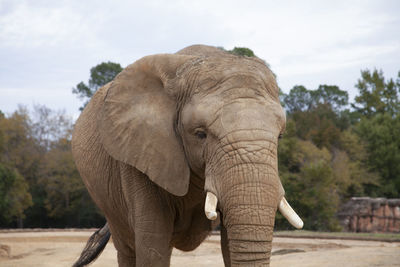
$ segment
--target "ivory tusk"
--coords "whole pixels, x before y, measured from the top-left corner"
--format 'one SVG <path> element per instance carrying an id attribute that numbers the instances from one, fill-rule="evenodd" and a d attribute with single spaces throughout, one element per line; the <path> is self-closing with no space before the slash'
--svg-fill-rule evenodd
<path id="1" fill-rule="evenodd" d="M 300 217 L 299 217 L 289 204 L 284 197 L 283 197 L 279 205 L 279 210 L 284 217 L 288 220 L 291 225 L 298 229 L 300 229 L 302 228 L 304 224 Z"/>
<path id="2" fill-rule="evenodd" d="M 217 218 L 217 214 L 216 209 L 218 201 L 217 197 L 212 193 L 211 192 L 207 192 L 204 209 L 206 217 L 210 220 L 214 220 Z"/>

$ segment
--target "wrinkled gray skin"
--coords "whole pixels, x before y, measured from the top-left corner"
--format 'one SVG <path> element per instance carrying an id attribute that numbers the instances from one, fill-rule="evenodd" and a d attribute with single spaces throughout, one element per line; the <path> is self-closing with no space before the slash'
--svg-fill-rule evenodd
<path id="1" fill-rule="evenodd" d="M 277 163 L 277 147 L 278 137 L 285 127 L 285 116 L 278 99 L 278 89 L 273 75 L 261 60 L 228 54 L 214 47 L 195 45 L 184 49 L 175 54 L 163 54 L 145 57 L 129 66 L 110 83 L 98 90 L 77 121 L 72 142 L 75 161 L 92 198 L 106 216 L 118 255 L 119 266 L 169 266 L 171 252 L 173 247 L 186 251 L 194 250 L 206 237 L 213 226 L 204 213 L 205 194 L 209 191 L 217 195 L 219 216 L 222 222 L 221 243 L 225 266 L 269 266 L 273 226 L 277 207 L 284 193 L 278 176 Z"/>

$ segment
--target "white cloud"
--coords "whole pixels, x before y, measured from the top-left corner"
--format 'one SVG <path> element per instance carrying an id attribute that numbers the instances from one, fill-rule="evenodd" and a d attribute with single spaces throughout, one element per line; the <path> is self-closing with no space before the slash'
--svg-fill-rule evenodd
<path id="1" fill-rule="evenodd" d="M 374 62 L 382 56 L 398 52 L 400 53 L 400 45 L 391 45 L 384 44 L 382 45 L 378 45 L 364 46 L 356 45 L 345 48 L 337 49 L 332 48 L 328 51 L 319 51 L 319 53 L 303 55 L 299 61 L 299 56 L 293 57 L 290 61 L 277 65 L 280 75 L 287 76 L 292 75 L 313 74 L 317 75 L 326 72 L 338 70 L 351 67 L 356 67 L 369 64 L 371 61 Z"/>
<path id="2" fill-rule="evenodd" d="M 23 48 L 30 47 L 66 45 L 73 43 L 81 42 L 86 46 L 94 46 L 98 41 L 94 32 L 90 32 L 91 17 L 77 12 L 70 7 L 62 5 L 58 6 L 37 6 L 29 2 L 18 2 L 20 3 L 10 8 L 11 10 L 0 17 L 0 43 L 4 46 Z"/>
<path id="3" fill-rule="evenodd" d="M 103 61 L 110 60 L 126 65 L 143 56 L 154 53 L 174 52 L 188 45 L 199 43 L 222 46 L 229 49 L 235 46 L 245 46 L 251 48 L 259 56 L 267 61 L 287 90 L 295 84 L 313 84 L 339 81 L 345 88 L 352 88 L 358 77 L 360 69 L 375 66 L 384 70 L 389 69 L 389 77 L 398 70 L 398 56 L 400 52 L 400 22 L 398 2 L 385 0 L 367 1 L 275 1 L 255 0 L 246 2 L 237 0 L 195 0 L 191 1 L 177 0 L 166 1 L 154 0 L 105 1 L 101 0 L 15 1 L 0 0 L 0 88 L 1 98 L 0 109 L 15 103 L 29 102 L 29 97 L 5 92 L 2 88 L 33 88 L 57 88 L 63 98 L 77 99 L 71 93 L 71 87 L 88 78 L 90 68 Z M 58 102 L 57 97 L 50 98 L 48 93 L 59 94 L 54 91 L 38 90 L 35 96 L 29 92 L 30 97 L 49 105 L 66 106 L 70 112 L 75 112 L 77 105 L 70 101 Z"/>
<path id="4" fill-rule="evenodd" d="M 228 31 L 236 32 L 229 44 L 230 47 L 241 45 L 250 47 L 261 57 L 271 64 L 273 70 L 279 70 L 278 75 L 294 75 L 302 73 L 314 73 L 333 70 L 344 67 L 360 65 L 375 60 L 379 60 L 379 56 L 391 53 L 400 52 L 398 37 L 391 36 L 398 43 L 388 40 L 379 40 L 378 35 L 385 31 L 388 24 L 399 20 L 395 16 L 381 11 L 382 7 L 378 8 L 375 3 L 366 4 L 358 1 L 308 1 L 306 5 L 291 1 L 285 1 L 281 5 L 265 2 L 251 1 L 254 5 L 243 5 L 238 8 L 234 4 L 228 5 L 223 17 L 220 21 Z M 221 6 L 213 10 L 215 16 Z"/>
<path id="5" fill-rule="evenodd" d="M 69 91 L 63 90 L 57 90 L 53 88 L 6 88 L 2 87 L 4 88 L 0 88 L 0 104 L 1 110 L 9 112 L 15 110 L 17 105 L 21 104 L 26 105 L 30 108 L 37 104 L 44 104 L 48 107 L 55 110 L 65 110 L 68 106 L 68 113 L 73 115 L 73 118 L 76 119 L 78 112 L 79 108 L 82 103 L 73 95 Z"/>

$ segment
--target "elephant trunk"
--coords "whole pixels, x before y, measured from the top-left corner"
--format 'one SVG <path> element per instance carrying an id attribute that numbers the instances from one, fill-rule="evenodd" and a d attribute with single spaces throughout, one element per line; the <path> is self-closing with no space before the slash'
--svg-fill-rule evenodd
<path id="1" fill-rule="evenodd" d="M 226 236 L 222 240 L 225 261 L 229 257 L 232 266 L 269 266 L 275 217 L 278 206 L 283 209 L 290 219 L 295 214 L 289 205 L 279 205 L 283 199 L 284 191 L 279 178 L 277 165 L 277 145 L 275 141 L 270 141 L 263 135 L 257 136 L 256 134 L 250 135 L 255 137 L 253 141 L 233 137 L 244 137 L 244 132 L 237 132 L 236 135 L 227 135 L 226 140 L 222 139 L 222 148 L 210 154 L 217 159 L 217 164 L 206 165 L 206 176 L 205 191 L 212 193 L 207 195 L 205 210 L 207 217 L 212 220 L 215 216 L 215 206 L 218 201 L 218 208 L 221 212 L 223 225 L 226 230 Z M 293 220 L 300 226 L 300 219 Z M 233 145 L 229 143 L 231 139 L 235 141 Z M 229 248 L 229 256 L 225 254 Z M 215 200 L 212 194 L 216 196 Z"/>
<path id="2" fill-rule="evenodd" d="M 207 193 L 205 208 L 205 212 L 207 217 L 212 220 L 217 217 L 216 212 L 217 203 L 220 199 L 219 207 L 223 217 L 222 221 L 227 233 L 227 239 L 230 256 L 231 266 L 269 266 L 272 244 L 273 231 L 275 219 L 275 215 L 278 207 L 281 212 L 289 221 L 294 226 L 299 229 L 303 227 L 303 222 L 290 206 L 283 196 L 283 189 L 281 185 L 277 174 L 269 168 L 269 173 L 265 170 L 252 167 L 252 169 L 244 174 L 236 170 L 232 172 L 228 171 L 223 181 L 229 177 L 231 182 L 225 182 L 219 183 L 218 190 L 219 197 L 210 192 Z"/>
<path id="3" fill-rule="evenodd" d="M 273 227 L 258 225 L 252 225 L 251 228 L 252 228 L 251 232 L 244 229 L 251 226 L 238 226 L 232 226 L 227 229 L 228 238 L 231 264 L 231 266 L 269 266 L 272 246 L 272 231 Z M 238 232 L 245 231 L 245 233 L 241 233 L 239 237 L 238 233 Z M 247 237 L 243 237 L 244 234 L 248 235 Z M 239 238 L 244 238 L 243 240 Z"/>
<path id="4" fill-rule="evenodd" d="M 275 217 L 276 210 L 283 195 L 283 190 L 278 177 L 277 170 L 268 164 L 260 164 L 256 166 L 249 162 L 238 164 L 234 167 L 224 171 L 223 175 L 211 180 L 218 181 L 215 185 L 215 191 L 218 202 L 219 211 L 221 211 L 223 224 L 227 232 L 227 245 L 229 248 L 231 266 L 269 266 L 272 244 L 272 240 Z M 209 203 L 206 203 L 205 208 L 206 214 L 213 214 L 213 204 L 217 201 L 213 201 L 213 194 L 207 194 Z"/>
<path id="5" fill-rule="evenodd" d="M 227 237 L 230 254 L 231 266 L 268 266 L 270 259 L 274 224 L 277 205 L 278 191 L 273 186 L 264 184 L 260 182 L 251 182 L 253 183 L 239 184 L 235 185 L 229 192 L 227 192 L 221 201 L 224 226 L 227 231 Z"/>

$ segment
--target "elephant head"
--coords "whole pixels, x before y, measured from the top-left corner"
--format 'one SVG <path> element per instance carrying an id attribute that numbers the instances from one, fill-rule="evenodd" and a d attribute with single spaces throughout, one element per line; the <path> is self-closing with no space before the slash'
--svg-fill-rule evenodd
<path id="1" fill-rule="evenodd" d="M 146 175 L 155 183 L 173 195 L 182 196 L 187 193 L 191 177 L 199 177 L 203 182 L 206 195 L 205 211 L 208 219 L 215 219 L 217 211 L 221 212 L 223 225 L 227 233 L 227 245 L 231 265 L 269 262 L 274 221 L 277 208 L 298 228 L 303 224 L 284 199 L 284 191 L 278 176 L 277 152 L 278 138 L 285 130 L 285 114 L 279 102 L 278 91 L 274 76 L 265 64 L 259 59 L 232 55 L 216 48 L 205 46 L 192 46 L 174 54 L 163 54 L 145 57 L 129 66 L 108 86 L 101 111 L 98 117 L 99 132 L 103 146 L 112 157 L 135 167 Z"/>

